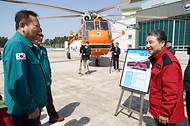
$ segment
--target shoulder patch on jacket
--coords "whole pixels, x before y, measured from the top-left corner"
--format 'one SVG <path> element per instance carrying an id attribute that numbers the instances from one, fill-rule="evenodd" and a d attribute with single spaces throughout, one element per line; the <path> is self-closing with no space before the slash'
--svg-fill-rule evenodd
<path id="1" fill-rule="evenodd" d="M 156 64 L 156 68 L 160 69 L 161 67 L 161 65 L 160 64 Z"/>
<path id="2" fill-rule="evenodd" d="M 168 53 L 167 55 L 166 53 L 162 55 L 162 57 L 163 65 L 166 66 L 173 63 L 172 62 L 172 61 L 168 55 Z"/>

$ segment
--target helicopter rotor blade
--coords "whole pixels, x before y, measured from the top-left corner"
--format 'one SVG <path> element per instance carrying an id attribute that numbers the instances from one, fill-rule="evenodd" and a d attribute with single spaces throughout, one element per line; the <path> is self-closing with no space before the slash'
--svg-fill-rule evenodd
<path id="1" fill-rule="evenodd" d="M 41 17 L 39 18 L 40 20 L 47 19 L 60 18 L 71 18 L 82 17 L 82 15 L 68 15 L 66 16 L 53 16 L 45 17 Z"/>
<path id="2" fill-rule="evenodd" d="M 125 0 L 122 2 L 118 3 L 108 6 L 97 11 L 95 12 L 99 13 L 112 9 L 116 7 L 117 7 L 129 4 L 136 2 L 144 1 L 142 0 Z"/>
<path id="3" fill-rule="evenodd" d="M 0 1 L 7 2 L 16 3 L 20 4 L 24 4 L 36 6 L 42 7 L 51 8 L 55 9 L 69 12 L 77 14 L 85 14 L 85 12 L 83 12 L 79 11 L 66 8 L 59 7 L 48 5 L 36 3 L 28 2 L 13 0 L 0 0 Z"/>
<path id="4" fill-rule="evenodd" d="M 131 26 L 127 24 L 117 21 L 110 19 L 105 19 L 112 22 L 115 22 L 122 25 L 127 26 L 130 28 L 138 30 L 142 30 L 136 27 Z"/>

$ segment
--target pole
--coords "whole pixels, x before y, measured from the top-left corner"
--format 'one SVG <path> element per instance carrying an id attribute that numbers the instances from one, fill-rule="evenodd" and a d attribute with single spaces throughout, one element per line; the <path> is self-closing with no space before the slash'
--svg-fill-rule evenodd
<path id="1" fill-rule="evenodd" d="M 79 73 L 77 74 L 81 74 L 82 66 L 82 62 L 83 50 L 83 46 L 81 44 L 80 54 L 81 52 L 80 64 L 79 69 Z"/>
<path id="2" fill-rule="evenodd" d="M 112 64 L 113 60 L 113 56 L 111 56 L 110 65 L 109 73 L 110 72 L 111 73 Z M 111 55 L 112 55 L 112 54 L 111 53 Z"/>
<path id="3" fill-rule="evenodd" d="M 140 101 L 141 99 L 140 107 L 139 120 L 139 126 L 142 126 L 142 122 L 143 114 L 143 109 L 144 99 L 144 95 L 140 95 Z"/>
<path id="4" fill-rule="evenodd" d="M 124 93 L 124 89 L 122 89 L 119 101 L 116 109 L 115 116 L 119 115 L 118 114 L 119 106 L 120 108 L 122 98 Z"/>
<path id="5" fill-rule="evenodd" d="M 113 43 L 112 43 L 110 51 L 111 51 L 111 55 L 110 66 L 109 72 L 111 73 L 112 64 L 113 60 L 114 47 Z"/>
<path id="6" fill-rule="evenodd" d="M 131 107 L 132 103 L 133 93 L 133 91 L 131 91 L 130 99 L 128 108 L 128 112 L 130 112 Z"/>
<path id="7" fill-rule="evenodd" d="M 129 105 L 130 106 L 126 107 L 122 105 L 121 104 L 122 99 L 125 89 L 122 89 L 118 104 L 116 110 L 115 115 L 116 117 L 119 113 L 118 110 L 119 112 L 119 108 L 120 106 L 123 110 L 124 109 L 128 110 L 128 112 L 133 112 L 137 114 L 139 114 L 139 126 L 142 126 L 143 115 L 143 111 L 144 99 L 144 94 L 138 93 L 136 92 L 136 93 L 140 95 L 140 112 L 132 109 L 131 108 L 132 103 L 133 95 L 135 92 L 132 91 L 131 92 L 130 98 L 129 101 Z"/>

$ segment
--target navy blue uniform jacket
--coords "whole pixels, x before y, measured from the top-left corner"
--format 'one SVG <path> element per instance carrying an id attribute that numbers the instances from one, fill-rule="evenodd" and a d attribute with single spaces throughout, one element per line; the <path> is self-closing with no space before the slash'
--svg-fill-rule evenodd
<path id="1" fill-rule="evenodd" d="M 190 61 L 189 59 L 188 64 L 185 70 L 184 75 L 184 90 L 190 91 Z"/>
<path id="2" fill-rule="evenodd" d="M 112 47 L 110 51 L 112 51 L 112 55 L 113 59 L 118 59 L 121 52 L 119 47 L 118 46 L 116 51 L 116 47 L 113 47 L 113 49 Z M 116 53 L 116 55 L 113 54 Z"/>

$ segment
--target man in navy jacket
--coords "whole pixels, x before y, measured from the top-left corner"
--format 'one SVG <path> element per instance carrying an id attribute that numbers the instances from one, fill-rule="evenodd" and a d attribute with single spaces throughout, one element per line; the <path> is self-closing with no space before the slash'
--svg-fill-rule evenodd
<path id="1" fill-rule="evenodd" d="M 119 56 L 121 52 L 120 48 L 118 47 L 119 45 L 118 41 L 117 43 L 116 41 L 115 45 L 116 46 L 111 49 L 112 53 L 113 63 L 114 69 L 117 71 L 119 71 Z"/>
<path id="2" fill-rule="evenodd" d="M 186 92 L 186 107 L 187 115 L 189 123 L 190 126 L 190 60 L 189 58 L 188 64 L 185 70 L 184 75 L 184 89 Z"/>

